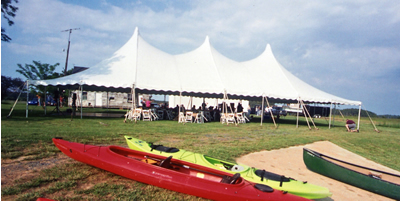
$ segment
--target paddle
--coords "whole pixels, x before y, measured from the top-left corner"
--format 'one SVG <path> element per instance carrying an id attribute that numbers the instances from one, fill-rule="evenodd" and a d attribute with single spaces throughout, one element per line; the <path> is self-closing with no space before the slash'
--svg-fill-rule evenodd
<path id="1" fill-rule="evenodd" d="M 223 178 L 221 182 L 225 183 L 234 184 L 240 177 L 240 173 L 236 173 L 235 175 L 231 177 L 227 175 L 224 175 L 203 170 L 195 168 L 185 165 L 170 162 L 170 161 L 172 158 L 172 156 L 171 156 L 164 160 L 147 156 L 143 156 L 147 159 L 149 159 L 160 162 L 162 165 L 159 166 L 164 167 L 166 166 L 165 163 L 168 163 L 172 165 L 179 166 L 184 168 L 193 170 L 204 173 L 216 176 Z"/>

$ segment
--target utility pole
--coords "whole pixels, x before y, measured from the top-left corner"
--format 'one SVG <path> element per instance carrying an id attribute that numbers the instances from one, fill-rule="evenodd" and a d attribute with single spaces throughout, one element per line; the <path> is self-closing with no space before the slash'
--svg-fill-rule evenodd
<path id="1" fill-rule="evenodd" d="M 68 63 L 69 52 L 70 44 L 70 38 L 72 30 L 78 30 L 81 28 L 73 28 L 75 29 L 69 29 L 61 31 L 64 32 L 70 31 L 69 32 L 68 46 L 67 51 L 66 60 L 64 72 L 64 76 L 66 76 Z"/>

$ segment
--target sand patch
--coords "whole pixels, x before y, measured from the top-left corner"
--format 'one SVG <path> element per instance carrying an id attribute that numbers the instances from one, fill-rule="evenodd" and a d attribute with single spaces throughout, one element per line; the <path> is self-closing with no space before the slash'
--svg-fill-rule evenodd
<path id="1" fill-rule="evenodd" d="M 322 141 L 310 144 L 269 151 L 263 151 L 249 154 L 241 157 L 236 160 L 239 163 L 253 167 L 263 169 L 297 179 L 328 188 L 333 194 L 331 198 L 319 199 L 326 201 L 333 200 L 340 201 L 344 200 L 381 201 L 393 200 L 373 193 L 335 180 L 321 175 L 308 170 L 303 161 L 303 147 L 309 148 L 318 152 L 325 154 L 329 156 L 347 161 L 356 163 L 360 165 L 400 175 L 400 172 L 389 168 L 369 160 L 340 147 L 328 141 Z"/>

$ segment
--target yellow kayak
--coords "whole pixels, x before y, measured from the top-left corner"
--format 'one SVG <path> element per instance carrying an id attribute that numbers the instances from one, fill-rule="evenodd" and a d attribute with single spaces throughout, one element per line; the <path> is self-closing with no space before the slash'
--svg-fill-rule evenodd
<path id="1" fill-rule="evenodd" d="M 211 168 L 220 170 L 234 174 L 239 173 L 245 180 L 270 186 L 275 189 L 284 191 L 299 196 L 310 199 L 319 199 L 331 196 L 332 194 L 328 188 L 323 187 L 307 183 L 307 182 L 300 181 L 264 170 L 253 168 L 245 165 L 228 162 L 201 154 L 183 150 L 172 147 L 166 147 L 162 145 L 155 145 L 139 139 L 128 136 L 124 136 L 128 144 L 129 148 L 136 150 L 150 153 L 165 156 L 172 156 L 176 159 L 182 160 Z"/>

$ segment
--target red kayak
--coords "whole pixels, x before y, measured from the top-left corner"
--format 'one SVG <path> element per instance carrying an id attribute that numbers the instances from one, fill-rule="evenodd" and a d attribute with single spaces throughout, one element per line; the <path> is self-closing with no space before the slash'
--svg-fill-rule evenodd
<path id="1" fill-rule="evenodd" d="M 281 191 L 275 190 L 270 187 L 265 185 L 252 183 L 245 180 L 238 174 L 233 175 L 228 173 L 183 161 L 167 157 L 161 156 L 117 146 L 99 146 L 89 145 L 65 141 L 59 138 L 53 138 L 54 144 L 66 155 L 76 160 L 122 176 L 130 179 L 175 191 L 209 199 L 218 200 L 295 200 L 309 200 L 304 198 Z"/>

